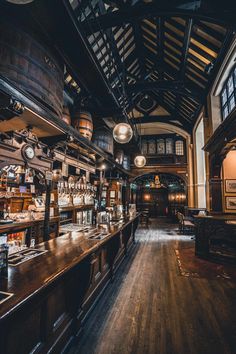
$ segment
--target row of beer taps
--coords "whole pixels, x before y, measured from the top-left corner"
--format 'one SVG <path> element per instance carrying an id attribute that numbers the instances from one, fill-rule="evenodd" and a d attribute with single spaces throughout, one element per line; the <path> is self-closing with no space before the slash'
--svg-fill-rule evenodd
<path id="1" fill-rule="evenodd" d="M 80 205 L 89 204 L 93 204 L 96 193 L 96 187 L 91 184 L 92 183 L 87 182 L 85 176 L 83 176 L 77 180 L 72 176 L 70 176 L 67 181 L 59 181 L 58 184 L 58 196 L 59 204 L 82 204 Z"/>

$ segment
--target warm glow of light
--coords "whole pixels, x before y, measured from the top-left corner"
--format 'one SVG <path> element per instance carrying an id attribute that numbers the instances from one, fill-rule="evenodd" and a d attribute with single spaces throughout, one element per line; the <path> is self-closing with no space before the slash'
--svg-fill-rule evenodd
<path id="1" fill-rule="evenodd" d="M 143 155 L 139 155 L 135 157 L 134 162 L 134 163 L 136 166 L 137 167 L 141 168 L 145 166 L 146 164 L 146 159 Z"/>
<path id="2" fill-rule="evenodd" d="M 116 125 L 113 130 L 113 136 L 115 141 L 122 144 L 128 143 L 132 138 L 133 134 L 133 131 L 130 125 L 126 123 L 120 123 Z"/>
<path id="3" fill-rule="evenodd" d="M 147 201 L 151 200 L 150 199 L 150 194 L 145 194 L 144 196 L 144 200 Z"/>
<path id="4" fill-rule="evenodd" d="M 27 4 L 32 2 L 35 0 L 7 0 L 8 2 L 21 5 Z"/>

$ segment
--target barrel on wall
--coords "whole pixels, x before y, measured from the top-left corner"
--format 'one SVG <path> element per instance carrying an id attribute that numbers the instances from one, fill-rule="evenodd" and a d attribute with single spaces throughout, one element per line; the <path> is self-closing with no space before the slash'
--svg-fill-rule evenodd
<path id="1" fill-rule="evenodd" d="M 59 57 L 48 47 L 44 43 L 43 45 L 32 35 L 7 22 L 1 21 L 0 24 L 0 73 L 15 84 L 16 86 L 24 91 L 29 93 L 46 106 L 51 109 L 60 117 L 62 116 L 64 79 L 63 64 Z"/>
<path id="2" fill-rule="evenodd" d="M 69 109 L 65 104 L 63 107 L 62 118 L 62 120 L 69 125 L 71 125 L 71 117 Z"/>
<path id="3" fill-rule="evenodd" d="M 112 132 L 105 126 L 104 126 L 95 130 L 93 138 L 93 143 L 103 150 L 111 155 L 113 155 L 114 151 L 114 144 Z"/>
<path id="4" fill-rule="evenodd" d="M 76 110 L 73 115 L 73 125 L 78 132 L 87 139 L 90 140 L 91 140 L 93 133 L 93 123 L 91 114 L 89 112 L 80 110 Z"/>

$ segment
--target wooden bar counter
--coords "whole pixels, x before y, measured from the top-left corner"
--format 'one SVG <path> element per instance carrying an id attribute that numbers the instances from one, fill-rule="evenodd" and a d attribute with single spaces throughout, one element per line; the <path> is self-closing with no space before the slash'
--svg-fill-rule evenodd
<path id="1" fill-rule="evenodd" d="M 19 222 L 14 222 L 9 224 L 1 225 L 0 226 L 0 234 L 6 233 L 10 234 L 11 233 L 17 232 L 25 230 L 27 231 L 26 242 L 29 247 L 31 237 L 35 238 L 35 240 L 37 244 L 44 241 L 44 219 L 36 219 L 34 220 L 23 220 Z M 49 239 L 57 237 L 59 229 L 59 218 L 60 217 L 56 216 L 55 217 L 51 217 L 49 221 Z"/>
<path id="2" fill-rule="evenodd" d="M 138 214 L 133 218 L 129 218 L 119 223 L 108 225 L 108 235 L 102 239 L 96 239 L 95 231 L 83 232 L 71 232 L 59 237 L 40 244 L 35 249 L 48 251 L 17 266 L 9 266 L 8 273 L 8 278 L 0 277 L 0 291 L 14 294 L 11 298 L 0 304 L 0 354 L 11 354 L 42 353 L 59 353 L 67 348 L 72 340 L 78 336 L 82 328 L 83 322 L 104 288 L 111 280 L 115 271 L 128 252 L 134 242 L 134 236 L 138 223 Z"/>
<path id="3" fill-rule="evenodd" d="M 194 222 L 196 226 L 196 231 L 195 254 L 199 257 L 216 260 L 228 260 L 236 262 L 236 215 L 228 214 L 213 214 L 211 215 L 205 215 L 194 216 Z"/>

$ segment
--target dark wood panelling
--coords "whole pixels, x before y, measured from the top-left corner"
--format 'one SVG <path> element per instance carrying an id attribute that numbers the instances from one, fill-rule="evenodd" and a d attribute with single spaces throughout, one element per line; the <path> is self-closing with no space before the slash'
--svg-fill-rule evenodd
<path id="1" fill-rule="evenodd" d="M 110 236 L 103 240 L 90 240 L 82 233 L 68 234 L 44 243 L 40 248 L 49 251 L 43 255 L 16 267 L 10 269 L 8 279 L 2 279 L 0 290 L 15 293 L 12 298 L 1 305 L 0 312 L 0 353 L 8 354 L 51 353 L 61 353 L 81 331 L 85 319 L 105 287 L 113 277 L 116 270 L 127 253 L 127 247 L 122 240 L 122 234 L 126 236 L 126 240 L 131 240 L 130 247 L 134 240 L 133 235 L 137 225 L 138 219 L 128 219 L 119 226 L 110 226 Z"/>
<path id="2" fill-rule="evenodd" d="M 235 295 L 236 285 L 234 281 L 220 278 L 201 278 L 180 276 L 174 249 L 194 247 L 194 242 L 189 236 L 178 236 L 177 227 L 166 222 L 166 218 L 158 220 L 150 222 L 148 228 L 140 228 L 136 235 L 137 245 L 133 254 L 121 268 L 114 281 L 113 286 L 109 287 L 85 326 L 80 342 L 71 349 L 70 354 L 168 354 L 234 354 L 236 326 L 235 317 L 236 299 Z"/>

